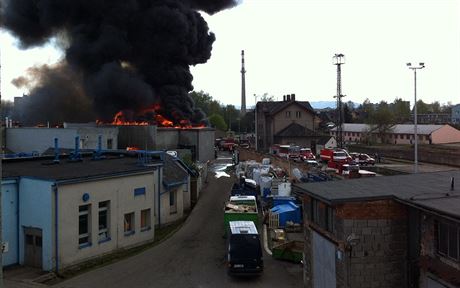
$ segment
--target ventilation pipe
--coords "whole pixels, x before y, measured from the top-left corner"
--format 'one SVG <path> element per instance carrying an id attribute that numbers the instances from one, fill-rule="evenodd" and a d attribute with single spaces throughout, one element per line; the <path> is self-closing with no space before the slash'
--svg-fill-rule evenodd
<path id="1" fill-rule="evenodd" d="M 71 155 L 71 160 L 74 161 L 80 161 L 81 159 L 80 148 L 79 146 L 80 138 L 81 137 L 77 136 L 75 138 L 75 149 L 73 153 Z"/>
<path id="2" fill-rule="evenodd" d="M 99 135 L 98 138 L 98 143 L 97 148 L 94 154 L 93 155 L 93 160 L 99 160 L 103 157 L 101 157 L 102 153 L 102 135 Z"/>
<path id="3" fill-rule="evenodd" d="M 59 164 L 60 163 L 59 156 L 59 151 L 58 138 L 54 138 L 54 151 L 55 157 L 53 161 L 55 164 Z"/>

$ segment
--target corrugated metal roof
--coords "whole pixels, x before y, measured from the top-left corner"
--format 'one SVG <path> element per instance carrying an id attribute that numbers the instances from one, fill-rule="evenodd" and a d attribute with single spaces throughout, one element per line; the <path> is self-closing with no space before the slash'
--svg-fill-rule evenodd
<path id="1" fill-rule="evenodd" d="M 339 203 L 394 198 L 426 208 L 450 215 L 460 219 L 460 184 L 451 192 L 451 179 L 455 178 L 459 184 L 460 174 L 460 170 L 454 170 L 450 171 L 391 176 L 386 176 L 338 181 L 294 184 L 295 191 L 306 194 L 332 204 Z"/>
<path id="2" fill-rule="evenodd" d="M 250 221 L 230 221 L 229 224 L 231 231 L 232 234 L 258 234 L 258 232 L 254 222 Z"/>

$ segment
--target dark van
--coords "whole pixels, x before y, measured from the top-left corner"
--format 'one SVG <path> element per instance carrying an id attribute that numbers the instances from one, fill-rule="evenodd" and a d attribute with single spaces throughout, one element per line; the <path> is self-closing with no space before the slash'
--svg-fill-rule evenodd
<path id="1" fill-rule="evenodd" d="M 229 231 L 227 239 L 227 244 L 228 271 L 230 275 L 257 275 L 263 272 L 263 262 L 262 249 L 258 232 L 254 222 L 250 221 L 229 221 Z"/>

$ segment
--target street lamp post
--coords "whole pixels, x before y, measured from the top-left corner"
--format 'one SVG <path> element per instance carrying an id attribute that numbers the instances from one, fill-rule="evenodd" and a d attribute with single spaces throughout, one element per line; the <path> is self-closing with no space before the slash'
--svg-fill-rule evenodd
<path id="1" fill-rule="evenodd" d="M 414 71 L 414 173 L 418 173 L 418 144 L 417 123 L 417 74 L 417 70 L 425 68 L 425 64 L 421 62 L 420 62 L 418 66 L 414 66 L 410 63 L 407 63 L 408 68 Z"/>

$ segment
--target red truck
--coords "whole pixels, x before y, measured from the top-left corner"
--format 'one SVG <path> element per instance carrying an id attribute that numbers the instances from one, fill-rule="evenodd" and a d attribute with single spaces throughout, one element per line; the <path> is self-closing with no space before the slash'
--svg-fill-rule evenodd
<path id="1" fill-rule="evenodd" d="M 324 162 L 329 162 L 329 161 L 341 163 L 351 163 L 352 159 L 352 158 L 345 149 L 322 149 L 320 152 L 320 160 Z"/>

